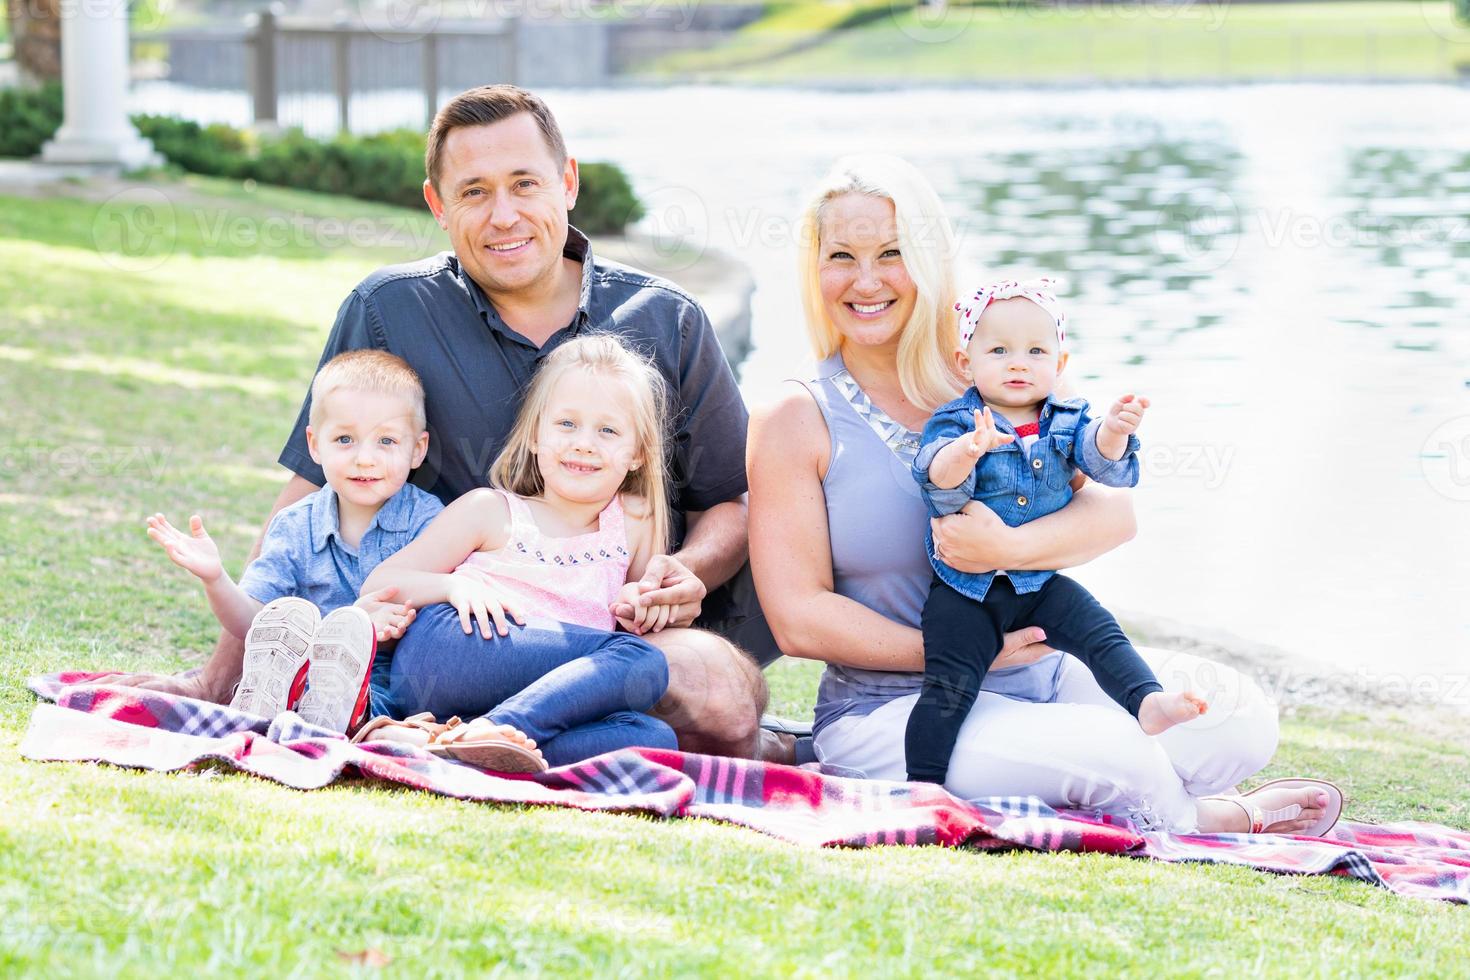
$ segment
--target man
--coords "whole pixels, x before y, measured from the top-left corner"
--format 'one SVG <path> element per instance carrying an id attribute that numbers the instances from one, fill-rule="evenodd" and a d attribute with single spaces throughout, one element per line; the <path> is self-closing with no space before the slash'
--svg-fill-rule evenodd
<path id="1" fill-rule="evenodd" d="M 707 610 L 724 632 L 750 636 L 766 662 L 779 655 L 758 616 L 741 624 L 738 594 L 754 609 L 748 574 L 725 590 L 746 563 L 745 407 L 705 313 L 694 300 L 667 282 L 593 257 L 587 239 L 567 222 L 578 193 L 577 167 L 548 108 L 537 96 L 512 86 L 498 84 L 463 92 L 438 112 L 427 139 L 425 201 L 451 240 L 452 253 L 375 272 L 343 302 L 321 360 L 362 347 L 386 350 L 403 357 L 422 377 L 427 394 L 429 453 L 412 481 L 447 502 L 487 482 L 488 470 L 512 424 L 524 388 L 544 355 L 581 333 L 611 331 L 652 359 L 670 383 L 673 438 L 671 499 L 676 513 L 676 552 L 653 560 L 644 578 L 648 600 L 679 605 L 676 627 L 690 626 Z M 669 658 L 671 688 L 654 712 L 674 727 L 684 750 L 791 762 L 792 739 L 761 732 L 756 723 L 768 697 L 757 662 L 711 631 L 680 629 L 648 636 Z M 127 682 L 224 702 L 240 677 L 244 646 L 227 633 L 197 678 L 130 677 Z M 279 461 L 294 473 L 277 498 L 271 515 L 320 488 L 324 477 L 305 449 L 309 395 Z"/>

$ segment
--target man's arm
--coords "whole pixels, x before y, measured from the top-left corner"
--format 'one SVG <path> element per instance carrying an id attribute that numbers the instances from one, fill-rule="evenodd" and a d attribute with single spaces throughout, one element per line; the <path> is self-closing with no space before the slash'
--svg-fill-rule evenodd
<path id="1" fill-rule="evenodd" d="M 706 511 L 686 514 L 688 523 L 683 547 L 672 556 L 702 581 L 707 592 L 722 586 L 736 574 L 748 559 L 748 526 L 747 495 L 742 494 L 739 498 L 717 505 Z"/>
<path id="2" fill-rule="evenodd" d="M 1137 530 L 1131 494 L 1089 483 L 1075 493 L 1071 502 L 1061 510 L 1016 527 L 1009 527 L 984 504 L 970 503 L 962 512 L 932 521 L 936 548 L 942 561 L 959 571 L 981 573 L 1002 569 L 1019 570 L 1059 570 L 1084 564 L 1132 539 Z"/>

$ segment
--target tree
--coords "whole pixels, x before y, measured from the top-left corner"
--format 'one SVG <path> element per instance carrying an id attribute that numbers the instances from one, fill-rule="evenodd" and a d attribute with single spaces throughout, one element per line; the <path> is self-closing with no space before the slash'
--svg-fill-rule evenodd
<path id="1" fill-rule="evenodd" d="M 57 80 L 61 78 L 61 0 L 9 0 L 7 6 L 15 60 L 23 75 L 33 81 Z"/>

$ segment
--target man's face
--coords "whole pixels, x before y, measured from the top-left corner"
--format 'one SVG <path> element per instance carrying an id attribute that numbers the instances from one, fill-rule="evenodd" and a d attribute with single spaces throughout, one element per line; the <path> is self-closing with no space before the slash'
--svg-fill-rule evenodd
<path id="1" fill-rule="evenodd" d="M 448 233 L 454 251 L 468 273 L 490 297 L 509 297 L 547 282 L 561 260 L 568 229 L 568 212 L 575 204 L 578 190 L 576 162 L 569 158 L 564 166 L 558 164 L 531 114 L 519 113 L 494 124 L 456 128 L 446 138 L 437 188 L 426 180 L 424 196 L 439 223 Z"/>

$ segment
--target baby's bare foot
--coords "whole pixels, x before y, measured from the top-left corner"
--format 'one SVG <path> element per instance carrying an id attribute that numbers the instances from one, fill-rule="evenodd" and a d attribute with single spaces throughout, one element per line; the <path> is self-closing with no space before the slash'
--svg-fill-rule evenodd
<path id="1" fill-rule="evenodd" d="M 1150 735 L 1157 735 L 1176 725 L 1189 721 L 1207 712 L 1209 706 L 1203 698 L 1191 691 L 1181 692 L 1155 692 L 1145 697 L 1140 706 L 1138 721 L 1143 731 Z"/>

